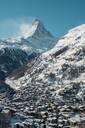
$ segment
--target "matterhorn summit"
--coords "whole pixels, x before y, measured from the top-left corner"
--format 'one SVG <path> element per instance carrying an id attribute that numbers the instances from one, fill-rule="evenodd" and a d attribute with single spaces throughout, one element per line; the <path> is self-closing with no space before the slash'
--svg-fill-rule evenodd
<path id="1" fill-rule="evenodd" d="M 56 40 L 54 36 L 48 31 L 46 29 L 41 21 L 37 19 L 36 18 L 28 28 L 27 32 L 23 34 L 23 35 L 21 39 L 21 43 L 24 39 L 24 42 L 27 42 L 29 46 L 30 46 L 34 49 L 36 49 L 40 51 L 41 49 L 41 51 L 45 51 L 52 48 L 55 44 L 55 40 Z"/>
<path id="2" fill-rule="evenodd" d="M 21 49 L 29 51 L 29 49 L 33 49 L 31 50 L 42 52 L 52 48 L 55 44 L 56 42 L 55 40 L 57 39 L 48 31 L 46 29 L 41 21 L 37 19 L 36 19 L 30 24 L 25 24 L 21 26 L 21 32 L 19 36 L 15 38 L 10 38 L 4 41 L 7 41 L 7 43 L 17 47 L 20 47 Z"/>

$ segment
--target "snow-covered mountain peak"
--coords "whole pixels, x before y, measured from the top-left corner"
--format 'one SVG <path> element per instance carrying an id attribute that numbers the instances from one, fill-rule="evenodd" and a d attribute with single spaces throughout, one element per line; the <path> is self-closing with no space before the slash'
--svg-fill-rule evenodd
<path id="1" fill-rule="evenodd" d="M 21 38 L 22 38 L 26 39 L 30 37 L 38 35 L 36 36 L 49 36 L 53 37 L 46 29 L 41 21 L 37 19 L 36 19 L 34 20 L 33 20 L 31 24 L 23 24 L 21 27 Z"/>
<path id="2" fill-rule="evenodd" d="M 26 30 L 24 31 L 22 31 L 22 37 L 26 39 L 33 36 L 43 37 L 41 36 L 46 37 L 46 36 L 52 38 L 53 38 L 52 34 L 49 32 L 47 30 L 44 26 L 44 24 L 38 19 L 37 19 L 33 20 L 33 21 L 30 25 L 24 26 L 24 29 L 26 27 Z"/>
<path id="3" fill-rule="evenodd" d="M 37 25 L 43 26 L 43 22 L 42 24 L 41 20 L 37 19 L 34 19 L 32 23 L 32 25 L 36 25 L 39 26 Z"/>
<path id="4" fill-rule="evenodd" d="M 1 45 L 9 47 L 11 45 L 14 47 L 18 47 L 22 49 L 24 49 L 25 47 L 26 51 L 29 51 L 29 48 L 36 50 L 40 52 L 45 51 L 51 48 L 53 48 L 53 46 L 54 46 L 56 42 L 54 41 L 56 40 L 54 36 L 52 36 L 52 34 L 46 30 L 46 29 L 41 21 L 37 19 L 36 19 L 30 24 L 23 24 L 20 29 L 21 29 L 21 34 L 18 36 L 13 38 L 9 38 L 4 40 L 2 40 L 2 44 Z"/>

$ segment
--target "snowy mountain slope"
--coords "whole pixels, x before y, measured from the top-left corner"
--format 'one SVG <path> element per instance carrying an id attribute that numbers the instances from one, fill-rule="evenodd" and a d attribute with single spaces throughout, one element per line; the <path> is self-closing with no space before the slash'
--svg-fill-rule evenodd
<path id="1" fill-rule="evenodd" d="M 19 77 L 15 77 L 15 75 L 14 74 L 7 78 L 6 83 L 8 83 L 12 88 L 19 89 L 19 92 L 16 94 L 12 104 L 8 104 L 11 106 L 15 108 L 15 106 L 17 102 L 17 100 L 20 101 L 18 106 L 17 111 L 20 110 L 20 112 L 26 115 L 29 110 L 30 114 L 30 108 L 35 114 L 37 113 L 41 114 L 43 119 L 42 109 L 41 109 L 43 106 L 43 112 L 47 112 L 48 116 L 45 115 L 44 116 L 46 116 L 46 121 L 47 125 L 49 128 L 56 127 L 62 127 L 60 128 L 69 127 L 76 127 L 81 126 L 81 128 L 84 126 L 85 118 L 85 25 L 81 25 L 81 26 L 75 28 L 71 30 L 63 37 L 58 41 L 55 47 L 47 52 L 44 53 L 38 58 L 33 61 L 33 64 L 24 71 L 24 75 L 20 77 L 19 73 Z M 20 108 L 20 103 L 21 105 L 23 101 L 23 105 L 21 107 L 21 111 Z M 52 113 L 56 110 L 58 111 L 54 114 Z M 25 109 L 26 107 L 27 105 L 27 110 Z M 49 113 L 49 109 L 51 109 L 50 111 Z M 57 123 L 54 122 L 57 121 Z M 29 106 L 28 104 L 29 101 Z"/>
<path id="2" fill-rule="evenodd" d="M 85 38 L 85 29 L 82 29 L 82 26 L 80 26 L 76 28 L 69 31 L 70 32 L 59 40 L 54 48 L 42 54 L 37 60 L 34 65 L 37 65 L 31 68 L 33 69 L 34 67 L 36 71 L 37 68 L 38 70 L 38 66 L 39 68 L 41 64 L 43 66 L 45 62 L 45 65 L 47 65 L 47 68 L 43 69 L 48 71 L 51 70 L 49 71 L 53 70 L 52 71 L 54 70 L 54 72 L 58 72 L 55 70 L 62 70 L 62 66 L 65 64 L 66 65 L 68 65 L 68 67 L 71 67 L 72 64 L 74 67 L 74 68 L 82 65 L 83 67 L 84 61 L 84 50 L 85 42 L 84 44 Z M 36 64 L 38 60 L 40 60 L 39 65 Z M 59 73 L 62 74 L 63 76 L 63 73 Z M 44 72 L 48 73 L 45 71 L 44 71 Z M 60 72 L 62 71 L 57 71 Z M 52 60 L 52 64 L 51 62 Z M 84 25 L 83 26 L 84 28 Z"/>

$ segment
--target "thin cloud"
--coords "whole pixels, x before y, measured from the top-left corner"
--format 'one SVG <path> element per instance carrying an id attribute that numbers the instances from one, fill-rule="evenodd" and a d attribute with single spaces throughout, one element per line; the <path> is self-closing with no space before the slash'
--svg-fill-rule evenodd
<path id="1" fill-rule="evenodd" d="M 7 38 L 19 36 L 24 34 L 25 32 L 26 34 L 27 29 L 31 28 L 30 27 L 31 21 L 32 23 L 33 18 L 29 18 L 24 17 L 20 18 L 12 19 L 3 20 L 5 21 L 0 21 L 0 38 Z"/>
<path id="2" fill-rule="evenodd" d="M 18 35 L 23 36 L 25 36 L 28 32 L 29 29 L 30 31 L 31 25 L 30 23 L 24 23 L 20 25 L 20 30 Z"/>

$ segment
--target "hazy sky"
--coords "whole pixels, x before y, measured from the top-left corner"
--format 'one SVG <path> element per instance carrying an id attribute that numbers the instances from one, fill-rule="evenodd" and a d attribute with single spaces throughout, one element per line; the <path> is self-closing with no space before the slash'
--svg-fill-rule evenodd
<path id="1" fill-rule="evenodd" d="M 26 24 L 30 22 L 33 18 L 38 18 L 42 21 L 43 21 L 47 29 L 51 31 L 54 35 L 58 36 L 58 37 L 66 33 L 71 28 L 81 24 L 85 23 L 85 0 L 0 0 L 0 38 L 5 38 L 16 35 L 18 33 L 19 33 L 21 26 L 26 23 Z"/>

